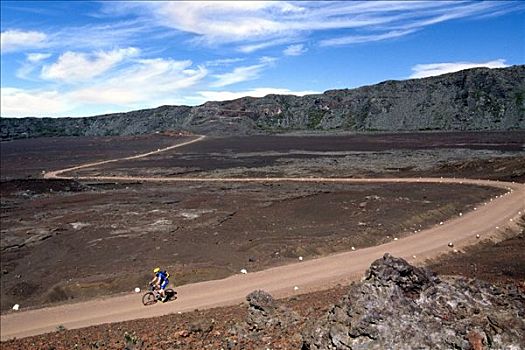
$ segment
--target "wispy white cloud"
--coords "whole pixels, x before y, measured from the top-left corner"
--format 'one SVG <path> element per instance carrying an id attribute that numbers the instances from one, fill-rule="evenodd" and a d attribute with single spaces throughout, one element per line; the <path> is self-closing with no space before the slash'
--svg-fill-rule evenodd
<path id="1" fill-rule="evenodd" d="M 30 76 L 34 71 L 37 67 L 37 65 L 28 61 L 22 64 L 16 71 L 15 76 L 20 79 L 27 80 L 31 80 Z"/>
<path id="2" fill-rule="evenodd" d="M 140 20 L 129 20 L 125 21 L 115 21 L 105 24 L 66 27 L 60 30 L 49 34 L 50 46 L 61 51 L 65 48 L 69 50 L 76 50 L 80 51 L 89 50 L 112 50 L 116 47 L 134 47 L 144 43 L 144 38 L 147 37 L 149 41 L 162 36 L 169 36 L 169 33 L 158 33 L 155 26 Z"/>
<path id="3" fill-rule="evenodd" d="M 380 34 L 362 35 L 353 35 L 323 40 L 320 43 L 321 46 L 338 46 L 369 42 L 373 42 L 396 38 L 401 37 L 414 32 L 416 30 L 405 30 L 403 31 L 392 31 Z"/>
<path id="4" fill-rule="evenodd" d="M 307 48 L 305 48 L 303 44 L 296 44 L 288 46 L 284 51 L 283 49 L 283 54 L 287 56 L 298 56 L 304 54 L 306 51 L 307 53 Z"/>
<path id="5" fill-rule="evenodd" d="M 413 72 L 409 78 L 421 78 L 455 72 L 462 70 L 479 67 L 496 68 L 503 68 L 508 66 L 503 58 L 491 61 L 475 63 L 477 62 L 453 62 L 441 63 L 423 64 L 419 64 L 411 68 Z"/>
<path id="6" fill-rule="evenodd" d="M 93 76 L 87 81 L 80 82 L 72 88 L 53 88 L 35 90 L 6 87 L 1 89 L 2 99 L 2 116 L 6 117 L 41 116 L 45 115 L 62 116 L 84 116 L 91 106 L 98 108 L 104 107 L 105 111 L 117 111 L 151 107 L 183 100 L 183 96 L 189 88 L 193 88 L 205 78 L 209 71 L 203 66 L 194 66 L 190 60 L 177 61 L 170 59 L 158 58 L 154 59 L 135 59 L 124 67 L 112 70 L 110 78 L 100 79 Z"/>
<path id="7" fill-rule="evenodd" d="M 274 19 L 274 15 L 280 16 L 301 13 L 303 8 L 295 4 L 284 2 L 262 1 L 183 1 L 175 2 L 109 4 L 107 5 L 117 11 L 126 11 L 137 12 L 153 17 L 155 22 L 167 27 L 181 31 L 199 35 L 200 39 L 210 44 L 217 41 L 224 42 L 241 41 L 255 37 L 264 37 L 271 33 L 279 32 L 284 27 Z"/>
<path id="8" fill-rule="evenodd" d="M 264 56 L 259 59 L 259 64 L 252 65 L 248 66 L 242 66 L 234 68 L 231 72 L 213 75 L 216 80 L 210 84 L 210 87 L 222 87 L 246 81 L 257 79 L 260 75 L 262 71 L 273 64 L 277 59 L 273 57 Z"/>
<path id="9" fill-rule="evenodd" d="M 44 61 L 53 55 L 49 53 L 30 53 L 26 55 L 26 59 L 16 71 L 16 77 L 26 80 L 33 80 L 30 76 L 40 65 Z"/>
<path id="10" fill-rule="evenodd" d="M 142 42 L 145 35 L 151 40 L 162 37 L 168 37 L 170 33 L 163 32 L 157 27 L 140 20 L 130 20 L 126 21 L 116 21 L 112 23 L 104 24 L 64 27 L 60 29 L 52 28 L 42 29 L 39 31 L 32 31 L 17 29 L 9 29 L 2 32 L 0 37 L 2 54 L 21 52 L 27 52 L 45 48 L 47 51 L 55 53 L 64 51 L 64 47 L 68 50 L 110 50 L 116 47 L 123 47 L 130 46 L 135 43 L 138 44 Z"/>
<path id="11" fill-rule="evenodd" d="M 223 59 L 219 59 L 208 61 L 204 64 L 209 67 L 225 66 L 244 61 L 246 59 L 244 58 L 227 58 Z"/>
<path id="12" fill-rule="evenodd" d="M 37 63 L 47 59 L 53 55 L 49 53 L 29 53 L 31 54 L 27 54 L 26 57 L 27 61 L 31 62 L 32 63 Z"/>
<path id="13" fill-rule="evenodd" d="M 3 31 L 0 36 L 0 50 L 2 54 L 5 53 L 13 52 L 24 49 L 31 49 L 45 47 L 47 42 L 48 37 L 45 33 L 37 31 L 9 30 Z"/>
<path id="14" fill-rule="evenodd" d="M 189 88 L 202 80 L 207 74 L 206 67 L 200 66 L 193 68 L 190 60 L 180 61 L 160 58 L 156 59 L 144 59 L 139 61 L 134 65 L 119 72 L 109 79 L 72 92 L 70 96 L 76 100 L 91 104 L 101 103 L 128 106 L 138 106 L 147 102 L 150 105 L 155 105 L 155 101 L 174 95 L 180 90 Z"/>
<path id="15" fill-rule="evenodd" d="M 99 51 L 92 54 L 88 54 L 68 51 L 61 55 L 55 63 L 43 66 L 41 77 L 47 80 L 55 80 L 70 83 L 89 80 L 106 72 L 112 68 L 117 64 L 127 58 L 135 56 L 141 51 L 136 48 L 130 47 L 130 48 L 111 50 L 113 51 Z"/>
<path id="16" fill-rule="evenodd" d="M 270 65 L 278 61 L 279 60 L 275 57 L 269 56 L 263 56 L 259 58 L 259 62 L 266 65 Z"/>
<path id="17" fill-rule="evenodd" d="M 298 38 L 309 36 L 317 32 L 323 32 L 324 39 L 322 45 L 348 45 L 370 41 L 393 39 L 441 22 L 467 18 L 479 18 L 496 13 L 500 15 L 522 8 L 518 3 L 506 1 L 490 1 L 486 2 L 472 1 L 364 1 L 306 2 L 262 1 L 198 1 L 193 2 L 152 2 L 110 3 L 106 5 L 106 10 L 118 13 L 133 14 L 156 25 L 193 35 L 193 42 L 213 46 L 231 43 L 238 44 L 238 51 L 249 53 L 269 47 L 297 42 Z M 330 37 L 328 31 L 338 29 L 338 37 Z"/>
<path id="18" fill-rule="evenodd" d="M 262 42 L 245 44 L 241 45 L 237 48 L 238 51 L 243 53 L 248 54 L 267 48 L 278 46 L 280 45 L 287 44 L 292 40 L 296 40 L 295 36 L 293 39 L 289 37 L 282 37 L 284 38 L 279 38 L 277 39 L 264 41 Z"/>
<path id="19" fill-rule="evenodd" d="M 213 75 L 217 80 L 210 85 L 213 87 L 222 87 L 246 81 L 257 79 L 260 75 L 261 71 L 265 68 L 265 64 L 259 64 L 255 65 L 236 67 L 233 71 L 226 73 Z"/>
<path id="20" fill-rule="evenodd" d="M 323 37 L 321 44 L 325 46 L 336 45 L 350 45 L 363 42 L 393 39 L 442 22 L 460 19 L 472 19 L 505 14 L 512 11 L 523 10 L 525 6 L 514 1 L 346 1 L 308 2 L 262 1 L 160 1 L 156 2 L 101 2 L 105 18 L 112 18 L 116 15 L 127 19 L 103 24 L 70 27 L 54 31 L 52 27 L 41 31 L 7 30 L 2 33 L 2 54 L 32 48 L 67 48 L 72 51 L 95 49 L 109 50 L 115 47 L 138 46 L 146 34 L 150 40 L 162 37 L 168 38 L 184 33 L 189 34 L 191 43 L 216 47 L 233 43 L 239 52 L 249 53 L 274 46 L 288 45 L 319 33 Z M 337 30 L 337 36 L 331 30 Z"/>
<path id="21" fill-rule="evenodd" d="M 321 92 L 311 90 L 297 91 L 281 88 L 274 88 L 262 87 L 253 89 L 241 91 L 199 91 L 198 94 L 199 94 L 201 103 L 208 101 L 220 101 L 231 100 L 247 96 L 252 97 L 263 97 L 270 94 L 295 95 L 298 96 L 302 96 L 312 94 L 317 94 Z M 197 96 L 196 100 L 200 100 Z"/>

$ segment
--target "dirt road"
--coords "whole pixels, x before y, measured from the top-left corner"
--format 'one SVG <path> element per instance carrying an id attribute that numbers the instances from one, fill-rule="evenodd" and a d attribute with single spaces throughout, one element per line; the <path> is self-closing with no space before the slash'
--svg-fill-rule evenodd
<path id="1" fill-rule="evenodd" d="M 378 246 L 347 252 L 252 273 L 236 275 L 223 279 L 185 285 L 177 288 L 179 300 L 165 304 L 144 307 L 141 302 L 142 294 L 132 293 L 125 295 L 79 303 L 6 314 L 1 317 L 1 340 L 28 336 L 53 331 L 60 325 L 70 329 L 111 322 L 157 316 L 165 314 L 235 304 L 243 301 L 247 294 L 256 289 L 263 289 L 278 297 L 324 289 L 339 283 L 346 283 L 360 278 L 372 261 L 380 257 L 386 252 L 405 258 L 412 263 L 422 264 L 424 260 L 454 249 L 460 249 L 477 241 L 477 234 L 483 239 L 495 235 L 507 228 L 515 228 L 517 219 L 525 212 L 525 185 L 521 184 L 468 179 L 406 178 L 363 179 L 329 178 L 247 178 L 243 179 L 159 178 L 108 177 L 88 177 L 75 179 L 126 181 L 132 180 L 174 182 L 306 182 L 371 183 L 410 183 L 416 185 L 420 183 L 449 183 L 452 191 L 455 184 L 469 184 L 504 188 L 508 190 L 506 194 L 480 205 L 473 211 L 447 221 L 433 228 Z M 68 178 L 63 173 L 108 162 L 104 161 L 47 173 L 46 178 Z M 183 146 L 183 144 L 132 157 L 137 158 Z M 448 242 L 454 242 L 454 248 L 447 247 Z M 189 142 L 197 142 L 200 138 Z"/>

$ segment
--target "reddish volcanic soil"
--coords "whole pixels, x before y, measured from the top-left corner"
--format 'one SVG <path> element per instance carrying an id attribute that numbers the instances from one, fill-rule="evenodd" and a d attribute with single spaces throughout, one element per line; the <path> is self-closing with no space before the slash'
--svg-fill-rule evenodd
<path id="1" fill-rule="evenodd" d="M 246 305 L 219 308 L 133 321 L 115 323 L 72 330 L 61 330 L 54 333 L 3 342 L 1 348 L 6 350 L 37 349 L 121 349 L 125 348 L 132 349 L 227 349 L 300 349 L 302 341 L 301 333 L 310 322 L 319 318 L 346 293 L 347 288 L 343 285 L 329 290 L 278 300 L 278 304 L 296 313 L 297 321 L 284 326 L 256 331 L 244 331 L 248 314 Z M 510 238 L 498 243 L 486 242 L 468 249 L 465 254 L 457 254 L 443 257 L 429 267 L 441 274 L 463 275 L 469 278 L 479 276 L 490 281 L 523 284 L 525 259 L 522 253 L 525 249 L 524 227 L 519 236 Z M 504 273 L 498 272 L 498 268 L 504 268 Z M 478 269 L 473 274 L 472 265 Z"/>
<path id="2" fill-rule="evenodd" d="M 22 301 L 25 307 L 130 290 L 147 282 L 151 265 L 168 266 L 177 284 L 224 277 L 245 268 L 251 271 L 294 261 L 301 255 L 306 258 L 388 242 L 395 233 L 400 237 L 425 228 L 472 209 L 478 202 L 503 192 L 497 189 L 458 185 L 450 192 L 450 185 L 419 185 L 417 189 L 407 184 L 355 185 L 319 184 L 314 186 L 307 184 L 243 184 L 167 186 L 163 184 L 102 184 L 77 192 L 57 192 L 57 183 L 53 193 L 30 193 L 27 198 L 17 192 L 3 195 L 2 222 L 2 310 Z M 71 183 L 67 187 L 76 189 L 77 184 Z"/>
<path id="3" fill-rule="evenodd" d="M 25 308 L 86 299 L 130 290 L 147 282 L 151 266 L 161 265 L 169 268 L 176 285 L 228 276 L 244 268 L 252 271 L 296 261 L 299 256 L 313 257 L 386 242 L 394 235 L 401 237 L 456 216 L 503 192 L 497 189 L 463 185 L 410 184 L 238 184 L 83 182 L 40 179 L 42 171 L 55 170 L 93 161 L 122 157 L 154 150 L 190 140 L 191 136 L 152 135 L 127 137 L 34 139 L 1 142 L 1 308 L 3 312 L 18 302 Z M 80 175 L 117 175 L 220 177 L 278 176 L 373 177 L 470 177 L 525 182 L 525 132 L 471 133 L 321 136 L 286 136 L 206 139 L 179 149 L 141 159 L 112 163 L 76 171 Z M 177 349 L 259 348 L 271 342 L 273 348 L 296 348 L 300 341 L 297 336 L 305 322 L 301 322 L 281 332 L 259 334 L 256 340 L 242 344 L 231 327 L 245 319 L 246 307 L 231 307 L 160 318 L 92 327 L 2 343 L 2 349 L 37 349 L 106 348 L 122 349 L 125 345 L 124 332 L 137 333 L 135 348 Z M 492 281 L 520 281 L 524 269 L 522 235 L 498 244 L 487 242 L 469 249 L 469 254 L 448 257 L 432 265 L 441 273 L 477 275 Z M 282 301 L 306 320 L 316 318 L 345 292 L 343 287 Z"/>
<path id="4" fill-rule="evenodd" d="M 485 241 L 477 245 L 466 248 L 466 254 L 449 254 L 429 264 L 428 267 L 439 274 L 454 275 L 461 275 L 467 277 L 480 279 L 499 284 L 512 283 L 520 284 L 525 291 L 525 247 L 525 225 L 517 235 L 514 231 L 508 233 L 509 238 L 499 242 Z M 525 223 L 525 215 L 522 219 Z"/>
<path id="5" fill-rule="evenodd" d="M 147 136 L 113 137 L 47 138 L 2 142 L 2 178 L 21 178 L 1 182 L 2 256 L 2 310 L 22 301 L 25 307 L 93 297 L 101 294 L 121 292 L 145 283 L 151 266 L 161 264 L 172 269 L 178 284 L 223 277 L 237 272 L 242 268 L 257 270 L 293 261 L 299 256 L 312 257 L 382 243 L 395 234 L 407 234 L 433 225 L 472 208 L 479 202 L 498 194 L 501 190 L 469 186 L 432 185 L 384 184 L 349 185 L 335 184 L 173 184 L 86 182 L 82 183 L 66 180 L 27 179 L 46 169 L 59 169 L 86 162 L 137 154 L 190 140 L 192 136 L 156 135 Z M 125 174 L 215 177 L 260 175 L 309 176 L 458 176 L 521 180 L 525 172 L 525 154 L 520 148 L 525 132 L 506 133 L 470 133 L 322 136 L 283 136 L 206 139 L 174 150 L 140 159 L 112 163 L 77 171 L 84 174 Z"/>

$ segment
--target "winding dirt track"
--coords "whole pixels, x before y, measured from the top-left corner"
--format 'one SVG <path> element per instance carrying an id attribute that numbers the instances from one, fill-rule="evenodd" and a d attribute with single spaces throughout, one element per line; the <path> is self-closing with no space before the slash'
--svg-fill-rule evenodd
<path id="1" fill-rule="evenodd" d="M 1 340 L 16 337 L 22 337 L 54 331 L 59 324 L 69 329 L 105 323 L 157 316 L 175 312 L 182 312 L 240 303 L 248 293 L 256 289 L 263 289 L 278 297 L 328 288 L 333 285 L 359 279 L 371 262 L 388 252 L 399 257 L 403 257 L 413 263 L 422 264 L 425 259 L 435 257 L 450 250 L 447 242 L 454 241 L 454 248 L 460 248 L 476 242 L 478 233 L 483 239 L 507 228 L 516 228 L 516 221 L 525 210 L 525 184 L 481 180 L 463 179 L 410 178 L 355 179 L 339 178 L 227 178 L 215 179 L 193 178 L 101 177 L 74 177 L 80 180 L 86 180 L 188 182 L 294 182 L 381 183 L 425 183 L 468 184 L 508 189 L 507 193 L 486 203 L 481 203 L 476 210 L 424 231 L 378 246 L 346 252 L 252 273 L 236 275 L 223 279 L 185 285 L 178 288 L 178 301 L 146 307 L 141 304 L 142 294 L 130 294 L 83 302 L 1 315 Z M 47 173 L 45 178 L 74 178 L 61 175 L 67 172 L 115 161 L 135 159 L 176 148 L 201 140 L 203 136 L 194 140 L 156 151 L 125 158 L 93 163 Z"/>

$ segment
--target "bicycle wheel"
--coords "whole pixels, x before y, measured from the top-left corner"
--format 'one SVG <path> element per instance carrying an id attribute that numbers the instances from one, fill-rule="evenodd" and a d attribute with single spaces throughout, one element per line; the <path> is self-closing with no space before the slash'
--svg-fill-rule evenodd
<path id="1" fill-rule="evenodd" d="M 177 292 L 174 290 L 170 288 L 169 288 L 165 290 L 166 295 L 168 298 L 168 300 L 174 300 L 178 297 L 176 297 Z"/>
<path id="2" fill-rule="evenodd" d="M 146 306 L 154 304 L 157 302 L 155 295 L 153 292 L 148 292 L 143 295 L 142 300 L 143 304 Z"/>

